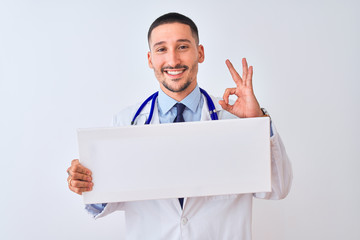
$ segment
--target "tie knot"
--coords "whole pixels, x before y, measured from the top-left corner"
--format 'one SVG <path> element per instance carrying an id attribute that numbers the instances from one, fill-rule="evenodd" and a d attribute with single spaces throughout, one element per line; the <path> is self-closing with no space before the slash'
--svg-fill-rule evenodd
<path id="1" fill-rule="evenodd" d="M 182 115 L 184 110 L 186 106 L 184 104 L 180 103 L 176 103 L 175 106 L 177 109 L 177 115 Z"/>
<path id="2" fill-rule="evenodd" d="M 175 106 L 177 110 L 177 115 L 175 119 L 174 118 L 174 122 L 183 122 L 185 121 L 182 114 L 183 114 L 184 108 L 185 110 L 185 105 L 181 103 L 177 103 L 173 106 Z"/>

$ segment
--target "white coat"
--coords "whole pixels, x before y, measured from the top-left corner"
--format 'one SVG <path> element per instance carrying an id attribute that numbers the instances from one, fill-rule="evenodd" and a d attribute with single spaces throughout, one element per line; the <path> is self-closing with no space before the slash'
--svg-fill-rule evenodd
<path id="1" fill-rule="evenodd" d="M 174 239 L 211 240 L 229 240 L 233 239 L 240 240 L 251 240 L 252 206 L 253 197 L 268 199 L 282 199 L 287 195 L 290 189 L 292 178 L 292 173 L 291 166 L 282 142 L 273 125 L 273 135 L 271 139 L 272 185 L 272 192 L 268 193 L 259 193 L 239 194 L 218 196 L 196 197 L 185 198 L 183 209 L 181 209 L 178 199 L 168 199 L 127 202 L 109 203 L 101 213 L 95 217 L 98 218 L 105 216 L 111 212 L 120 210 L 125 211 L 126 231 L 127 240 L 170 240 Z M 114 126 L 120 126 L 129 125 L 140 104 L 126 109 L 114 116 Z M 220 119 L 236 118 L 237 117 L 223 110 L 218 103 L 218 99 L 212 97 Z M 145 107 L 135 123 L 141 125 L 146 121 L 150 111 L 150 102 Z M 207 105 L 206 98 L 204 98 L 201 121 L 211 120 Z M 155 106 L 153 117 L 151 124 L 159 124 L 159 119 L 157 106 Z"/>

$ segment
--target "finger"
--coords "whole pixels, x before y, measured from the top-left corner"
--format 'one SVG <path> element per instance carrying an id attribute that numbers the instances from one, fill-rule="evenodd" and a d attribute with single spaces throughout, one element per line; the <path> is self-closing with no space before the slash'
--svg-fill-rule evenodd
<path id="1" fill-rule="evenodd" d="M 223 100 L 219 100 L 219 103 L 223 109 L 230 112 L 232 110 L 232 106 L 228 104 Z"/>
<path id="2" fill-rule="evenodd" d="M 94 185 L 92 184 L 94 183 L 85 181 L 77 180 L 71 179 L 73 180 L 69 181 L 69 186 L 76 188 L 90 188 Z"/>
<path id="3" fill-rule="evenodd" d="M 92 181 L 92 177 L 88 175 L 80 173 L 73 173 L 75 174 L 71 175 L 71 178 L 74 180 L 78 180 L 90 182 Z"/>
<path id="4" fill-rule="evenodd" d="M 229 96 L 235 94 L 236 90 L 236 88 L 227 88 L 224 93 L 223 95 L 223 99 L 227 105 L 229 102 Z"/>
<path id="5" fill-rule="evenodd" d="M 74 180 L 69 176 L 67 180 L 69 189 L 74 192 L 80 195 L 82 195 L 82 192 L 89 191 L 91 191 L 93 189 L 93 185 L 95 185 L 91 182 L 83 182 L 75 180 Z"/>
<path id="6" fill-rule="evenodd" d="M 248 65 L 246 59 L 247 58 L 243 58 L 242 60 L 243 74 L 242 76 L 244 77 L 242 78 L 245 82 L 248 75 Z"/>
<path id="7" fill-rule="evenodd" d="M 79 163 L 78 162 L 76 163 L 72 164 L 70 168 L 70 174 L 73 175 L 75 173 L 80 173 L 85 174 L 91 176 L 92 174 L 92 172 L 90 170 Z"/>
<path id="8" fill-rule="evenodd" d="M 71 163 L 71 165 L 74 165 L 79 164 L 79 159 L 73 159 Z"/>
<path id="9" fill-rule="evenodd" d="M 251 66 L 250 65 L 246 80 L 245 84 L 247 84 L 245 85 L 252 88 L 252 83 L 253 71 L 253 67 Z"/>
<path id="10" fill-rule="evenodd" d="M 237 85 L 242 83 L 242 79 L 238 73 L 235 69 L 230 61 L 230 60 L 227 59 L 225 63 L 226 63 L 227 66 L 234 81 Z"/>

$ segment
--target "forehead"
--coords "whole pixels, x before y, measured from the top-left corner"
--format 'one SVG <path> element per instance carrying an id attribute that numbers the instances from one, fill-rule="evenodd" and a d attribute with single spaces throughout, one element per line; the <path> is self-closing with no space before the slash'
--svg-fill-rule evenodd
<path id="1" fill-rule="evenodd" d="M 155 43 L 160 42 L 169 42 L 176 41 L 180 39 L 185 39 L 190 40 L 190 41 L 195 43 L 195 40 L 192 34 L 190 26 L 180 23 L 166 23 L 168 24 L 164 24 L 160 25 L 152 30 L 149 41 L 151 47 Z"/>

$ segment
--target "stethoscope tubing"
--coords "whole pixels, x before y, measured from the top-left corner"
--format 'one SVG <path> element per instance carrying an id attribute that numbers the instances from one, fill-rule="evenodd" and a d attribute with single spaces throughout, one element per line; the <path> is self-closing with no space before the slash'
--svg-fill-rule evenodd
<path id="1" fill-rule="evenodd" d="M 150 124 L 150 123 L 152 119 L 156 101 L 156 99 L 158 96 L 158 92 L 155 92 L 155 93 L 148 97 L 141 105 L 135 114 L 132 121 L 131 120 L 131 125 L 134 125 L 136 119 L 140 114 L 143 109 L 147 104 L 150 100 L 151 102 L 151 106 L 149 116 L 145 124 Z M 211 98 L 207 92 L 201 88 L 200 89 L 201 93 L 205 96 L 209 110 L 210 116 L 212 120 L 218 120 L 218 117 L 216 109 L 214 104 Z"/>

